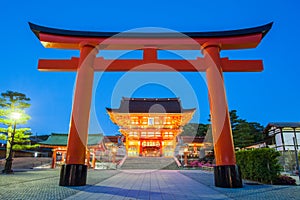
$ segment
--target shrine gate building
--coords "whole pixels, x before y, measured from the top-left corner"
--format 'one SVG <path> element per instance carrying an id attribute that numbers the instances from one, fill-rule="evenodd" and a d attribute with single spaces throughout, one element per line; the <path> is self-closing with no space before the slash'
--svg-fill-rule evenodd
<path id="1" fill-rule="evenodd" d="M 120 131 L 126 138 L 125 144 L 127 152 L 127 156 L 132 157 L 142 156 L 165 157 L 172 157 L 174 154 L 174 150 L 176 146 L 176 136 L 182 132 L 182 127 L 190 121 L 196 109 L 182 109 L 180 98 L 123 98 L 119 108 L 115 109 L 107 108 L 107 111 L 112 121 L 120 127 Z"/>

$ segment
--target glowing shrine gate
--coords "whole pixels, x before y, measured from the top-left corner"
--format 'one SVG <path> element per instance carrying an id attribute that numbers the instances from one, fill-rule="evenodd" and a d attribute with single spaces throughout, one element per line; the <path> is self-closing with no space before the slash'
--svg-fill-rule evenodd
<path id="1" fill-rule="evenodd" d="M 189 32 L 181 34 L 177 33 L 143 33 L 133 32 L 119 34 L 114 32 L 94 32 L 74 31 L 50 28 L 29 23 L 31 29 L 46 48 L 73 49 L 80 50 L 80 57 L 67 60 L 39 60 L 38 69 L 42 71 L 77 71 L 76 85 L 73 104 L 67 150 L 66 165 L 62 166 L 60 177 L 60 185 L 66 186 L 71 185 L 86 185 L 87 167 L 85 164 L 85 155 L 88 133 L 89 115 L 93 83 L 94 71 L 187 71 L 191 72 L 202 71 L 206 72 L 210 104 L 212 128 L 216 166 L 214 169 L 215 177 L 215 185 L 219 187 L 242 187 L 242 181 L 236 162 L 229 115 L 222 72 L 258 72 L 263 70 L 263 65 L 261 60 L 230 60 L 227 58 L 220 58 L 220 51 L 238 49 L 255 48 L 271 28 L 272 23 L 257 27 L 230 31 L 210 32 Z M 202 50 L 204 57 L 193 60 L 162 60 L 157 58 L 157 50 Z M 137 50 L 135 49 L 143 50 L 143 60 L 109 60 L 102 58 L 96 56 L 99 50 Z"/>

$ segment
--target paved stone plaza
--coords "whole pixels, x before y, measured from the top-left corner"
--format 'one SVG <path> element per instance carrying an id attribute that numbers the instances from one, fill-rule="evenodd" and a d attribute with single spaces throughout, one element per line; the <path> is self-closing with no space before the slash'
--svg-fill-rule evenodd
<path id="1" fill-rule="evenodd" d="M 257 185 L 249 184 L 245 183 L 243 188 L 235 189 L 227 189 L 214 187 L 212 173 L 198 170 L 151 170 L 91 170 L 89 171 L 87 185 L 80 187 L 62 187 L 58 186 L 59 176 L 59 169 L 52 170 L 49 169 L 45 170 L 33 170 L 16 172 L 12 175 L 0 175 L 0 195 L 1 199 L 99 199 L 103 200 L 110 199 L 167 199 L 183 199 L 187 200 L 192 199 L 239 199 L 243 200 L 252 199 L 299 199 L 300 193 L 300 186 L 283 186 L 265 185 L 261 184 Z"/>

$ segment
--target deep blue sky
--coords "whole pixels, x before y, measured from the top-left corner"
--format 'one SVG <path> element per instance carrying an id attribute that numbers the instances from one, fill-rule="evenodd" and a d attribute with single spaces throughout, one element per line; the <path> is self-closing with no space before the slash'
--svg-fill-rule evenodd
<path id="1" fill-rule="evenodd" d="M 232 59 L 263 59 L 265 70 L 261 73 L 225 73 L 225 80 L 229 109 L 236 109 L 241 117 L 250 121 L 255 121 L 264 125 L 272 121 L 300 121 L 299 87 L 300 67 L 299 61 L 300 31 L 300 4 L 298 0 L 282 1 L 263 1 L 259 0 L 241 1 L 194 1 L 95 1 L 31 1 L 27 1 L 1 1 L 0 6 L 1 32 L 1 64 L 0 92 L 11 90 L 24 93 L 30 97 L 32 105 L 28 112 L 32 118 L 29 123 L 33 133 L 42 134 L 49 134 L 53 132 L 68 132 L 74 82 L 76 74 L 70 73 L 38 72 L 37 67 L 38 58 L 66 58 L 79 55 L 78 51 L 69 51 L 44 48 L 28 27 L 28 21 L 41 25 L 65 29 L 93 31 L 125 31 L 136 28 L 151 27 L 165 28 L 177 31 L 216 31 L 254 27 L 274 21 L 272 29 L 256 49 L 222 52 L 222 56 L 228 56 Z M 170 97 L 177 96 L 181 98 L 183 107 L 188 108 L 197 107 L 197 113 L 192 121 L 206 123 L 209 111 L 207 92 L 205 84 L 205 74 L 191 73 L 178 74 L 146 73 L 97 73 L 95 77 L 95 84 L 92 110 L 96 117 L 91 120 L 91 132 L 103 132 L 107 135 L 116 133 L 117 129 L 110 121 L 105 113 L 105 107 L 118 107 L 121 96 L 146 97 Z"/>

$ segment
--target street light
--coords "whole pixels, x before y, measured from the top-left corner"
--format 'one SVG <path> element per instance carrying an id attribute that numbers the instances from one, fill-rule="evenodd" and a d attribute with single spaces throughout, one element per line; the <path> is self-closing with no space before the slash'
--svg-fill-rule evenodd
<path id="1" fill-rule="evenodd" d="M 12 112 L 10 116 L 14 123 L 13 124 L 13 131 L 12 133 L 8 132 L 7 147 L 8 149 L 9 147 L 9 153 L 6 159 L 5 167 L 2 173 L 4 173 L 8 174 L 13 173 L 12 166 L 12 160 L 13 162 L 12 155 L 12 150 L 14 141 L 14 137 L 16 132 L 17 119 L 18 121 L 21 117 L 21 113 L 17 112 Z M 11 140 L 8 139 L 11 138 Z"/>
<path id="2" fill-rule="evenodd" d="M 187 156 L 189 152 L 188 151 L 188 146 L 185 146 L 184 149 L 184 166 L 187 166 L 188 164 Z"/>
<path id="3" fill-rule="evenodd" d="M 297 140 L 294 136 L 293 139 L 294 147 L 295 155 L 296 165 L 298 173 L 299 179 L 300 181 L 300 171 L 299 164 L 298 153 L 298 149 Z"/>
<path id="4" fill-rule="evenodd" d="M 115 163 L 116 160 L 117 148 L 116 146 L 112 146 L 112 150 L 111 148 L 112 152 L 112 163 Z"/>

